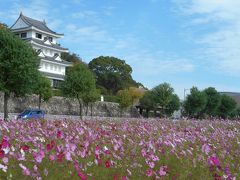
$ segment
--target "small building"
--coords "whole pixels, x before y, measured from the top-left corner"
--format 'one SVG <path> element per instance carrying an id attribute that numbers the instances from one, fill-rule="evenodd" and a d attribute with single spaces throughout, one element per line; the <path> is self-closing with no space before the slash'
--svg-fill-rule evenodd
<path id="1" fill-rule="evenodd" d="M 72 63 L 65 61 L 61 59 L 61 53 L 68 52 L 68 49 L 62 47 L 57 43 L 57 39 L 62 38 L 64 35 L 55 32 L 47 27 L 45 20 L 41 21 L 33 19 L 24 15 L 21 12 L 19 17 L 14 24 L 10 28 L 13 33 L 28 43 L 30 43 L 33 48 L 38 54 L 41 60 L 40 62 L 39 71 L 48 78 L 49 78 L 52 84 L 53 88 L 58 88 L 60 84 L 64 79 L 66 68 L 67 67 L 72 65 Z"/>

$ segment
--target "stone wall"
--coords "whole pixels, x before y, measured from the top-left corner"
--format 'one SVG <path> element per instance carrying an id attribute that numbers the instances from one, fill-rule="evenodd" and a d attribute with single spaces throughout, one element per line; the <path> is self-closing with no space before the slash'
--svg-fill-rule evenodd
<path id="1" fill-rule="evenodd" d="M 123 113 L 121 110 L 118 103 L 102 102 L 97 102 L 92 105 L 92 109 L 90 105 L 87 112 L 87 116 L 91 116 L 108 117 L 139 117 L 139 113 L 138 112 L 135 108 L 126 110 Z M 43 102 L 41 105 L 41 109 L 43 109 L 47 114 L 62 115 L 78 115 L 79 113 L 79 106 L 77 101 L 71 99 L 67 99 L 62 97 L 58 97 L 54 96 L 47 102 Z M 28 108 L 38 108 L 38 97 L 35 95 L 31 95 L 21 98 L 11 97 L 8 104 L 9 112 L 10 113 L 19 113 Z M 4 94 L 0 93 L 0 112 L 3 112 L 3 95 Z M 83 107 L 83 115 L 86 116 L 86 107 Z"/>

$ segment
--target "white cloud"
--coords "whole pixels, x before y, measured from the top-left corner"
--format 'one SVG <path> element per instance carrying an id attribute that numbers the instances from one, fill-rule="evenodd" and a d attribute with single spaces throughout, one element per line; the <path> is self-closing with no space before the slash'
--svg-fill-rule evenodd
<path id="1" fill-rule="evenodd" d="M 168 54 L 161 52 L 154 52 L 156 53 L 150 52 L 138 51 L 138 52 L 130 54 L 130 55 L 125 57 L 130 61 L 128 61 L 134 68 L 135 66 L 135 73 L 143 76 L 147 76 L 152 77 L 161 76 L 161 74 L 171 74 L 191 72 L 195 70 L 195 66 L 192 62 L 187 59 L 182 59 L 174 55 Z"/>
<path id="2" fill-rule="evenodd" d="M 189 17 L 193 21 L 188 25 L 193 29 L 199 27 L 208 29 L 207 32 L 200 36 L 199 35 L 195 36 L 195 43 L 198 43 L 204 47 L 199 54 L 201 57 L 208 59 L 208 63 L 213 64 L 213 69 L 217 69 L 223 72 L 230 74 L 239 76 L 240 66 L 239 67 L 240 61 L 240 13 L 239 9 L 240 5 L 240 1 L 234 0 L 180 0 L 174 0 L 174 2 L 178 4 L 181 11 L 182 12 Z"/>
<path id="3" fill-rule="evenodd" d="M 74 24 L 68 24 L 66 27 L 66 33 L 65 31 L 66 36 L 64 40 L 65 41 L 71 42 L 74 43 L 79 43 L 84 44 L 84 42 L 93 44 L 99 42 L 107 42 L 111 40 L 111 38 L 112 37 L 108 36 L 107 31 L 98 26 L 94 25 L 90 26 L 78 26 Z"/>
<path id="4" fill-rule="evenodd" d="M 9 13 L 8 11 L 9 16 L 13 19 L 16 19 L 20 12 L 21 12 L 26 15 L 40 20 L 47 19 L 49 14 L 48 8 L 49 9 L 48 1 L 46 0 L 32 0 L 28 3 L 30 4 L 22 4 L 18 2 L 14 2 L 12 7 L 9 9 L 11 9 Z"/>
<path id="5" fill-rule="evenodd" d="M 97 12 L 89 10 L 85 10 L 87 11 L 82 11 L 74 13 L 71 15 L 73 18 L 79 19 L 83 19 L 91 17 L 91 18 L 94 17 L 94 18 L 97 17 Z"/>

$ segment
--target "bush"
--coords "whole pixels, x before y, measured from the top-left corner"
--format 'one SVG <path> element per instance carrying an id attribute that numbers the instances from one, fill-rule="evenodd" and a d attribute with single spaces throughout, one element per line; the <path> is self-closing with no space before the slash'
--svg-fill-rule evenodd
<path id="1" fill-rule="evenodd" d="M 104 96 L 104 101 L 108 102 L 112 102 L 119 103 L 120 101 L 119 97 L 115 96 L 107 95 Z"/>
<path id="2" fill-rule="evenodd" d="M 57 89 L 53 89 L 52 92 L 53 92 L 53 96 L 58 96 L 63 97 L 63 95 L 61 91 L 62 90 Z"/>

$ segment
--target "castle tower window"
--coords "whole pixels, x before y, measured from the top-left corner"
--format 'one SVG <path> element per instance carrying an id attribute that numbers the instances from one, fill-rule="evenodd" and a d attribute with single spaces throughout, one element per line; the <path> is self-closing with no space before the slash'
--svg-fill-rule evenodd
<path id="1" fill-rule="evenodd" d="M 21 33 L 21 38 L 26 38 L 27 37 L 27 33 L 25 32 L 26 33 Z"/>
<path id="2" fill-rule="evenodd" d="M 52 37 L 48 37 L 49 41 L 52 42 L 53 40 L 53 38 Z"/>
<path id="3" fill-rule="evenodd" d="M 42 34 L 36 33 L 36 38 L 41 39 L 42 39 Z"/>

